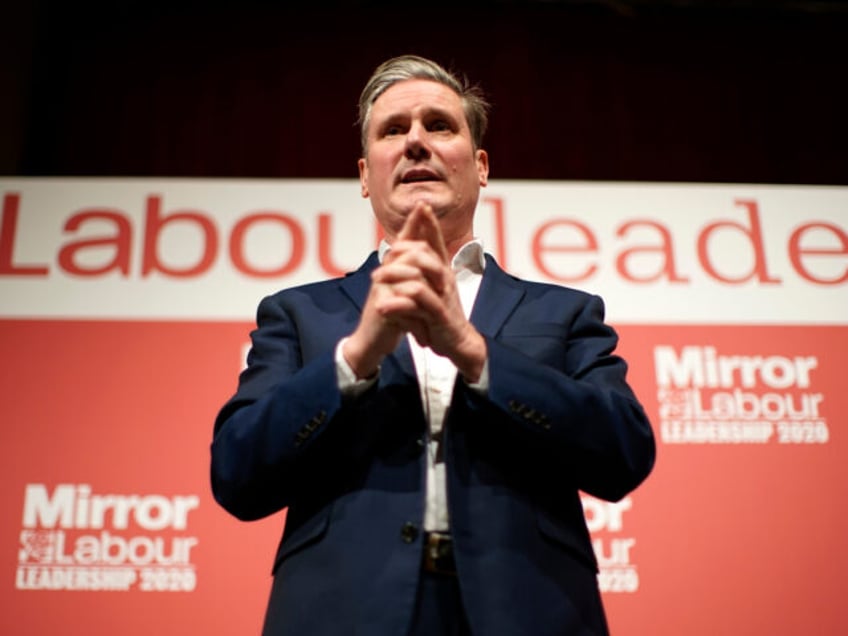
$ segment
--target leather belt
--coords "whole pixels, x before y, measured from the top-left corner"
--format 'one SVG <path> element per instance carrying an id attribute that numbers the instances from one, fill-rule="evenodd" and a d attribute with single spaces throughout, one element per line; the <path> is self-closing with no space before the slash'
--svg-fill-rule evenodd
<path id="1" fill-rule="evenodd" d="M 452 540 L 449 534 L 436 532 L 428 532 L 425 536 L 424 547 L 423 570 L 427 572 L 451 576 L 456 576 L 456 568 L 453 550 Z"/>

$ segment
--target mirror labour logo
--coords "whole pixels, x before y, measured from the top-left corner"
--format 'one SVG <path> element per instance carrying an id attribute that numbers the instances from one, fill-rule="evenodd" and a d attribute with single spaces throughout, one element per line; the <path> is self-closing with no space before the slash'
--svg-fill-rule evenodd
<path id="1" fill-rule="evenodd" d="M 581 495 L 581 501 L 587 526 L 592 536 L 592 546 L 597 563 L 599 589 L 604 593 L 638 593 L 640 583 L 637 565 L 633 556 L 636 539 L 625 530 L 624 513 L 632 509 L 632 499 L 628 496 L 617 502 L 608 502 L 586 495 Z"/>
<path id="2" fill-rule="evenodd" d="M 770 443 L 793 444 L 825 444 L 830 436 L 826 419 L 822 414 L 824 395 L 813 390 L 813 377 L 819 362 L 817 356 L 747 355 L 722 355 L 712 346 L 685 346 L 679 349 L 664 345 L 655 347 L 654 356 L 658 394 L 660 436 L 663 442 L 690 444 L 763 444 Z"/>
<path id="3" fill-rule="evenodd" d="M 196 575 L 191 551 L 198 543 L 197 537 L 188 535 L 189 514 L 199 506 L 198 495 L 180 495 L 94 494 L 90 485 L 57 484 L 51 494 L 46 484 L 27 484 L 25 488 L 22 525 L 15 587 L 24 590 L 83 590 L 96 591 L 137 589 L 143 591 L 192 591 L 196 585 Z"/>

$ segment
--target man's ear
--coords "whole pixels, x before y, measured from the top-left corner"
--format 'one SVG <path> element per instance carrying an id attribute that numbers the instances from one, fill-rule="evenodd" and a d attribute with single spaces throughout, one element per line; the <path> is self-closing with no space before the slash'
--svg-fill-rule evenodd
<path id="1" fill-rule="evenodd" d="M 489 168 L 488 156 L 485 150 L 480 149 L 476 151 L 476 160 L 479 178 L 479 185 L 484 188 L 487 184 Z"/>
<path id="2" fill-rule="evenodd" d="M 368 180 L 368 172 L 367 163 L 365 158 L 359 158 L 358 163 L 359 174 L 361 189 L 361 196 L 364 198 L 368 198 L 369 194 L 367 182 Z"/>

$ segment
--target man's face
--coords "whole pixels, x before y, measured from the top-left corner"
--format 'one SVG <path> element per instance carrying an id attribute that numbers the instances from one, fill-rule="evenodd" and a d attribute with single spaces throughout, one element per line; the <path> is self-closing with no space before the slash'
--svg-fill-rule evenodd
<path id="1" fill-rule="evenodd" d="M 432 206 L 448 243 L 471 238 L 474 212 L 481 186 L 487 185 L 488 161 L 485 151 L 475 150 L 459 96 L 447 86 L 434 81 L 413 79 L 396 83 L 386 90 L 373 104 L 366 136 L 367 142 L 366 155 L 358 162 L 363 197 L 369 197 L 377 219 L 383 227 L 389 240 L 393 240 L 416 203 L 425 202 Z"/>

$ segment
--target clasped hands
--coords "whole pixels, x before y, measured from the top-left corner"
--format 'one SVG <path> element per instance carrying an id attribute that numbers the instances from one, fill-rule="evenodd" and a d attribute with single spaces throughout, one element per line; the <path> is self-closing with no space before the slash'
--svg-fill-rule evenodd
<path id="1" fill-rule="evenodd" d="M 380 266 L 371 274 L 372 282 L 359 324 L 344 344 L 342 352 L 358 379 L 374 375 L 385 356 L 392 353 L 406 333 L 411 333 L 420 345 L 450 359 L 468 382 L 475 382 L 479 379 L 486 357 L 486 343 L 482 336 L 467 319 L 463 310 L 449 256 L 439 224 L 431 207 L 419 202 L 408 217 Z"/>

